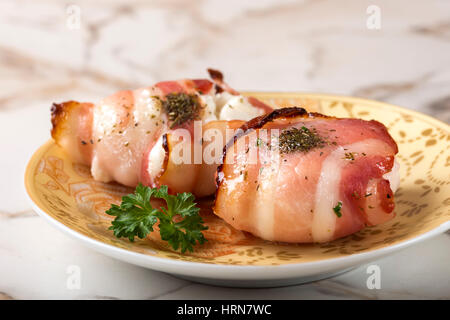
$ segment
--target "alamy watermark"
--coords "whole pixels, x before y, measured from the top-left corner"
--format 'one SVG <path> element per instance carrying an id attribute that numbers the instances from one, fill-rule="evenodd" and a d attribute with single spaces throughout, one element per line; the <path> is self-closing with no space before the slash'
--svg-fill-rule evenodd
<path id="1" fill-rule="evenodd" d="M 377 265 L 369 265 L 366 270 L 366 273 L 370 276 L 367 278 L 366 285 L 369 290 L 380 289 L 381 289 L 381 270 L 379 266 Z"/>
<path id="2" fill-rule="evenodd" d="M 280 152 L 279 143 L 280 130 L 276 129 L 264 129 L 254 130 L 230 129 L 220 130 L 216 128 L 211 128 L 203 131 L 202 125 L 202 121 L 194 121 L 193 131 L 183 128 L 171 129 L 166 135 L 166 142 L 170 151 L 168 155 L 171 162 L 177 165 L 184 164 L 216 164 L 218 165 L 223 163 L 228 164 L 240 163 L 255 164 L 262 162 L 266 163 L 278 161 Z M 226 156 L 224 160 L 224 147 L 226 147 Z"/>
<path id="3" fill-rule="evenodd" d="M 366 12 L 368 16 L 366 21 L 366 25 L 367 29 L 372 30 L 380 30 L 381 28 L 381 10 L 379 6 L 375 5 L 371 5 L 367 7 Z"/>
<path id="4" fill-rule="evenodd" d="M 77 5 L 71 4 L 66 7 L 66 13 L 67 17 L 66 18 L 66 27 L 70 30 L 76 30 L 80 29 L 81 25 L 81 8 Z"/>
<path id="5" fill-rule="evenodd" d="M 81 283 L 82 279 L 81 268 L 77 265 L 69 265 L 66 269 L 66 274 L 68 275 L 66 281 L 66 288 L 69 290 L 80 290 L 81 288 Z"/>

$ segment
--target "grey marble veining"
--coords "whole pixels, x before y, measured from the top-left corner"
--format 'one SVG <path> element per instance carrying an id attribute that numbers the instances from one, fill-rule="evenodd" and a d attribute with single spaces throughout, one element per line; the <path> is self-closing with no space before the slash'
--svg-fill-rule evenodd
<path id="1" fill-rule="evenodd" d="M 228 298 L 333 299 L 450 298 L 450 239 L 447 233 L 375 262 L 382 270 L 382 290 L 368 290 L 366 284 L 366 265 L 338 277 L 300 286 L 269 289 L 235 289 L 204 286 L 120 262 L 86 249 L 60 233 L 34 214 L 25 199 L 23 184 L 24 168 L 33 151 L 49 138 L 49 107 L 51 103 L 71 99 L 95 101 L 118 90 L 148 85 L 156 81 L 186 77 L 204 77 L 206 67 L 216 67 L 224 72 L 227 80 L 238 90 L 323 92 L 358 96 L 385 101 L 428 114 L 450 123 L 450 1 L 423 1 L 330 1 L 295 0 L 233 1 L 161 1 L 72 1 L 80 10 L 80 29 L 68 28 L 68 4 L 57 0 L 33 1 L 0 1 L 0 133 L 3 155 L 0 159 L 0 195 L 0 299 L 48 298 L 87 299 L 183 299 Z M 371 30 L 366 27 L 367 6 L 373 2 L 381 8 L 381 30 Z M 80 290 L 67 289 L 67 268 L 72 265 L 80 266 L 84 278 Z"/>

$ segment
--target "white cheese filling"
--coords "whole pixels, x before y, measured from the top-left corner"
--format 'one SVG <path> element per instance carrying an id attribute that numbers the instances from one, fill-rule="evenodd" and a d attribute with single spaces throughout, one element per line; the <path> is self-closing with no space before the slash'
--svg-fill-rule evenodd
<path id="1" fill-rule="evenodd" d="M 395 193 L 399 186 L 400 182 L 400 166 L 399 162 L 395 159 L 394 162 L 393 167 L 391 171 L 383 175 L 383 178 L 389 181 L 390 183 L 390 187 L 393 193 Z"/>
<path id="2" fill-rule="evenodd" d="M 203 122 L 206 123 L 216 120 L 242 120 L 247 121 L 264 113 L 262 109 L 256 107 L 250 104 L 247 98 L 241 95 L 236 96 L 226 92 L 216 94 L 202 95 L 200 97 L 205 108 L 204 113 Z M 147 170 L 150 177 L 155 178 L 162 172 L 164 163 L 165 151 L 162 145 L 161 137 L 151 151 L 148 160 L 149 161 Z"/>
<path id="3" fill-rule="evenodd" d="M 149 175 L 153 179 L 157 177 L 161 172 L 163 168 L 165 156 L 165 151 L 162 144 L 163 140 L 163 136 L 161 135 L 156 143 L 153 147 L 150 153 L 148 160 L 148 166 L 147 170 Z"/>

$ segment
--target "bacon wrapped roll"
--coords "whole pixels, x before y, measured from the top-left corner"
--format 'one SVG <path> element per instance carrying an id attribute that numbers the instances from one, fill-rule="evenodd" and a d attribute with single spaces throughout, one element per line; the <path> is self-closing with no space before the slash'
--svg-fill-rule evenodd
<path id="1" fill-rule="evenodd" d="M 222 74 L 217 70 L 208 69 L 213 81 L 204 79 L 198 80 L 185 80 L 161 82 L 149 87 L 136 90 L 120 91 L 97 104 L 72 101 L 52 105 L 52 136 L 56 143 L 64 149 L 74 161 L 90 166 L 92 175 L 95 180 L 106 182 L 115 181 L 127 186 L 135 186 L 139 183 L 154 187 L 164 184 L 173 192 L 192 192 L 198 196 L 205 196 L 215 192 L 214 174 L 217 163 L 203 166 L 197 162 L 177 164 L 170 155 L 171 147 L 175 142 L 172 134 L 181 128 L 191 134 L 190 147 L 194 148 L 194 143 L 201 143 L 201 135 L 195 142 L 194 127 L 195 120 L 199 120 L 202 126 L 224 130 L 233 125 L 233 119 L 248 120 L 273 110 L 257 99 L 244 97 L 224 83 Z"/>
<path id="2" fill-rule="evenodd" d="M 237 229 L 249 232 L 266 240 L 296 243 L 327 242 L 353 233 L 365 227 L 382 223 L 394 217 L 394 193 L 399 183 L 398 166 L 394 158 L 399 149 L 384 125 L 376 121 L 366 121 L 358 119 L 341 119 L 308 112 L 301 108 L 284 108 L 246 122 L 224 149 L 223 164 L 218 167 L 216 178 L 217 189 L 214 210 L 216 214 Z"/>

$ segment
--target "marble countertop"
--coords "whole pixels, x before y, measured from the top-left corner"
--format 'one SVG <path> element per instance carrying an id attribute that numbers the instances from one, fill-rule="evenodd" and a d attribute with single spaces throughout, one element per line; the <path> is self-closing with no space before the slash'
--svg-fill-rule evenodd
<path id="1" fill-rule="evenodd" d="M 0 299 L 43 299 L 52 298 L 75 299 L 97 298 L 104 299 L 191 299 L 220 298 L 247 299 L 256 298 L 305 299 L 450 298 L 450 232 L 374 262 L 381 268 L 381 290 L 368 290 L 366 265 L 339 276 L 305 285 L 270 289 L 238 289 L 204 286 L 124 263 L 91 251 L 53 228 L 35 214 L 27 203 L 23 185 L 24 168 L 33 151 L 49 138 L 49 107 L 53 101 L 74 100 L 95 101 L 120 89 L 140 87 L 157 81 L 185 77 L 205 77 L 207 66 L 223 70 L 227 79 L 237 90 L 326 92 L 377 99 L 426 113 L 446 122 L 450 123 L 450 2 L 445 0 L 417 1 L 304 0 L 222 1 L 143 0 L 125 1 L 72 1 L 70 5 L 57 0 L 31 1 L 0 1 L 0 131 L 2 151 L 0 162 Z M 70 266 L 78 266 L 82 274 L 81 288 L 74 289 L 67 285 Z M 367 9 L 374 4 L 380 11 L 380 28 L 371 29 Z"/>

